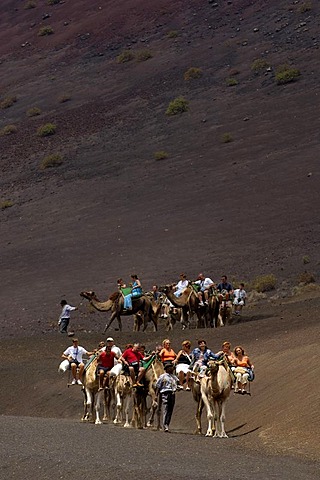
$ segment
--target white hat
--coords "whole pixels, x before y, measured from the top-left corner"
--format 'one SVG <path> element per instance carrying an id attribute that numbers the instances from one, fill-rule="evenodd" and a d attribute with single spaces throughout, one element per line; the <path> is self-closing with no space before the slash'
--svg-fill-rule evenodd
<path id="1" fill-rule="evenodd" d="M 106 341 L 109 342 L 114 342 L 114 339 L 112 337 L 108 337 Z"/>

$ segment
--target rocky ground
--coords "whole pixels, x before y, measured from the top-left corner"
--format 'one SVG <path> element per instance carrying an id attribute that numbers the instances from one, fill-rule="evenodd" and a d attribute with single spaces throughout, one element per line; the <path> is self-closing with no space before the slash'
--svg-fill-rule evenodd
<path id="1" fill-rule="evenodd" d="M 257 276 L 274 275 L 277 288 L 264 299 L 251 299 L 242 320 L 223 329 L 183 332 L 177 328 L 171 336 L 176 349 L 187 334 L 195 344 L 198 335 L 205 336 L 215 350 L 225 338 L 245 346 L 258 369 L 250 398 L 231 398 L 228 411 L 228 431 L 249 447 L 319 459 L 319 438 L 314 425 L 318 423 L 316 365 L 319 301 L 318 289 L 290 294 L 305 277 L 319 282 L 319 226 L 314 209 L 319 203 L 318 121 L 319 29 L 320 5 L 316 2 L 273 0 L 218 2 L 160 0 L 155 3 L 143 0 L 95 1 L 62 1 L 55 5 L 39 0 L 30 8 L 20 0 L 2 0 L 0 7 L 0 67 L 2 71 L 0 90 L 1 170 L 0 185 L 1 357 L 4 388 L 0 392 L 2 414 L 79 418 L 81 413 L 81 392 L 65 388 L 66 380 L 56 375 L 59 355 L 69 342 L 55 331 L 62 297 L 78 305 L 82 289 L 94 289 L 103 300 L 114 291 L 116 279 L 137 272 L 146 291 L 154 284 L 174 282 L 182 270 L 193 280 L 201 270 L 217 281 L 225 272 L 235 284 L 243 280 L 249 293 Z M 105 318 L 82 305 L 72 323 L 84 346 L 92 347 L 100 340 Z M 183 393 L 179 397 L 173 428 L 186 434 L 194 431 L 192 400 Z M 279 67 L 283 65 L 301 71 L 295 82 L 280 85 L 275 82 Z M 172 117 L 165 114 L 170 101 L 181 95 L 188 101 L 188 111 Z M 121 346 L 133 338 L 129 321 L 124 333 L 112 332 Z M 162 327 L 159 334 L 136 335 L 150 346 L 166 335 Z M 36 129 L 50 122 L 56 126 L 55 135 L 40 137 Z M 45 157 L 59 154 L 62 164 L 43 169 Z M 193 67 L 201 70 L 199 79 L 185 80 L 185 72 Z M 124 64 L 116 59 L 128 49 L 134 58 Z M 38 35 L 42 27 L 52 27 L 51 35 Z M 163 160 L 155 160 L 156 152 L 165 152 Z"/>

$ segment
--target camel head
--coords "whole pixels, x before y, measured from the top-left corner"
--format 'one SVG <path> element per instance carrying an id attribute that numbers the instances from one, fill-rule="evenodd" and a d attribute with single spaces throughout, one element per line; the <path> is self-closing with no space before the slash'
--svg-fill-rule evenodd
<path id="1" fill-rule="evenodd" d="M 94 291 L 82 291 L 80 294 L 80 296 L 90 301 L 90 300 L 94 300 L 98 301 L 98 300 Z"/>
<path id="2" fill-rule="evenodd" d="M 208 363 L 208 367 L 212 376 L 217 373 L 217 372 L 219 368 L 220 363 L 218 361 L 210 360 Z"/>
<path id="3" fill-rule="evenodd" d="M 170 284 L 168 285 L 160 286 L 159 289 L 160 292 L 167 294 L 169 292 L 173 291 L 174 289 L 175 284 Z"/>

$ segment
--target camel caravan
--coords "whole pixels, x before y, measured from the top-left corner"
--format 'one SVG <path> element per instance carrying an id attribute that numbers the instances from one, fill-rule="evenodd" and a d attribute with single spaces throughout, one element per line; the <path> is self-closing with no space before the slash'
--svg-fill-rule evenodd
<path id="1" fill-rule="evenodd" d="M 138 343 L 127 345 L 123 352 L 114 343 L 114 339 L 110 337 L 104 342 L 100 342 L 98 348 L 91 352 L 80 346 L 78 339 L 72 339 L 72 345 L 62 353 L 63 361 L 60 366 L 60 371 L 68 371 L 73 377 L 71 385 L 80 385 L 83 393 L 84 403 L 83 421 L 92 421 L 97 425 L 107 422 L 140 429 L 153 426 L 156 418 L 156 428 L 160 431 L 162 410 L 162 427 L 165 432 L 169 432 L 169 426 L 174 407 L 176 392 L 190 392 L 196 404 L 196 434 L 202 434 L 201 419 L 203 408 L 206 410 L 208 426 L 206 436 L 227 437 L 225 426 L 225 406 L 232 390 L 235 394 L 247 395 L 251 393 L 248 383 L 254 379 L 254 367 L 241 346 L 237 346 L 232 353 L 230 342 L 224 342 L 220 351 L 214 354 L 207 346 L 205 340 L 198 340 L 198 346 L 191 351 L 191 342 L 185 339 L 178 354 L 172 349 L 170 340 L 166 339 L 151 352 L 146 352 L 144 346 Z M 90 354 L 89 360 L 85 363 L 82 357 Z M 100 413 L 103 408 L 102 420 Z"/>
<path id="2" fill-rule="evenodd" d="M 221 277 L 221 282 L 217 285 L 209 278 L 200 273 L 195 281 L 189 281 L 183 272 L 178 283 L 161 286 L 154 285 L 151 291 L 143 292 L 140 281 L 136 275 L 131 275 L 132 283 L 127 287 L 121 278 L 117 281 L 118 291 L 114 293 L 105 301 L 100 301 L 94 291 L 82 291 L 79 295 L 89 301 L 93 308 L 101 312 L 111 311 L 110 321 L 105 325 L 104 334 L 116 318 L 118 323 L 118 329 L 122 331 L 122 322 L 121 317 L 133 315 L 134 319 L 133 331 L 146 330 L 148 324 L 153 325 L 154 331 L 158 330 L 159 318 L 164 319 L 167 332 L 173 329 L 174 325 L 180 323 L 182 329 L 191 328 L 214 328 L 223 326 L 229 323 L 233 315 L 240 315 L 246 300 L 246 293 L 244 289 L 244 284 L 240 284 L 239 288 L 234 291 L 226 276 Z"/>

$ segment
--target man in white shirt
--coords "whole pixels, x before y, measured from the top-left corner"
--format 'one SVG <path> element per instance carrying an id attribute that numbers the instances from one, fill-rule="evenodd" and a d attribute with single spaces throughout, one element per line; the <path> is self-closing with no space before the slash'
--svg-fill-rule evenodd
<path id="1" fill-rule="evenodd" d="M 84 370 L 83 355 L 87 355 L 89 356 L 94 354 L 94 352 L 88 352 L 83 346 L 79 346 L 79 342 L 76 338 L 72 340 L 72 346 L 69 347 L 63 352 L 62 357 L 63 359 L 67 359 L 69 362 L 73 377 L 72 384 L 73 385 L 77 384 L 82 385 L 82 379 Z M 78 373 L 76 372 L 78 368 Z"/>
<path id="2" fill-rule="evenodd" d="M 180 275 L 180 280 L 177 284 L 176 286 L 176 290 L 174 293 L 174 294 L 176 297 L 180 297 L 183 292 L 188 285 L 188 281 L 186 277 L 186 274 L 182 273 Z"/>
<path id="3" fill-rule="evenodd" d="M 235 290 L 234 291 L 234 302 L 233 300 L 234 307 L 234 311 L 236 315 L 240 315 L 243 307 L 245 305 L 245 301 L 247 296 L 246 292 L 244 289 L 244 284 L 240 282 L 239 288 Z"/>
<path id="4" fill-rule="evenodd" d="M 199 306 L 204 306 L 203 299 L 204 297 L 205 303 L 206 304 L 208 304 L 209 292 L 209 288 L 215 286 L 214 282 L 208 277 L 205 277 L 202 272 L 201 274 L 200 272 L 197 279 L 194 283 L 199 286 L 199 288 L 198 297 L 200 301 Z"/>
<path id="5" fill-rule="evenodd" d="M 60 304 L 62 307 L 62 311 L 59 317 L 59 321 L 58 322 L 60 333 L 67 333 L 68 327 L 70 320 L 70 312 L 78 309 L 76 308 L 78 307 L 74 307 L 68 304 L 66 300 L 62 299 L 64 300 L 61 300 Z"/>
<path id="6" fill-rule="evenodd" d="M 111 347 L 111 351 L 115 353 L 116 357 L 114 360 L 114 366 L 110 371 L 110 376 L 114 375 L 115 376 L 119 375 L 121 373 L 122 367 L 122 363 L 118 361 L 118 358 L 120 358 L 122 354 L 122 353 L 121 349 L 117 346 L 116 346 L 113 338 L 112 337 L 108 337 L 106 341 L 107 346 Z"/>

